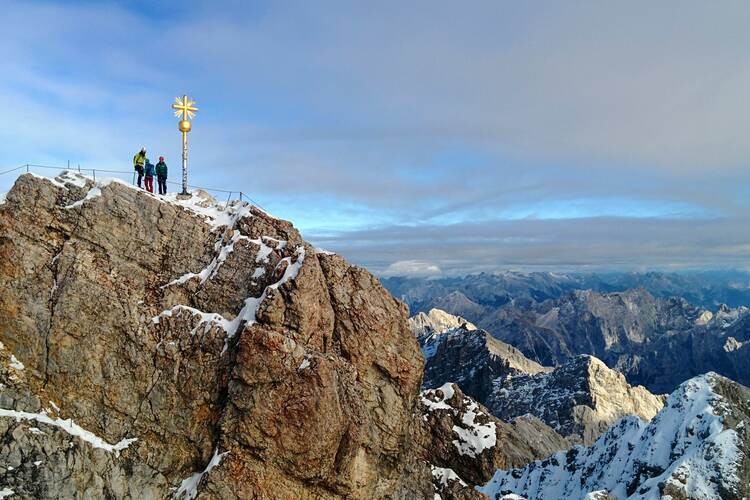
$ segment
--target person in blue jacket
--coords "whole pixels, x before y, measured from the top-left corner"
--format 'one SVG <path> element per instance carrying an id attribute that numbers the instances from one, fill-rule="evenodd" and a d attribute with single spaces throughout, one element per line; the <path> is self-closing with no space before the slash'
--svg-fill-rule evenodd
<path id="1" fill-rule="evenodd" d="M 153 177 L 155 172 L 155 168 L 148 158 L 146 158 L 145 161 L 144 181 L 146 190 L 150 193 L 153 193 Z"/>

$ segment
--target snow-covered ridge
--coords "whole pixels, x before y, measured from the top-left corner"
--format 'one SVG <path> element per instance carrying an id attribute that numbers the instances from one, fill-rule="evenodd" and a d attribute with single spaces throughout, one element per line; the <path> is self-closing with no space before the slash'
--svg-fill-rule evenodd
<path id="1" fill-rule="evenodd" d="M 616 498 L 660 499 L 664 496 L 707 499 L 725 497 L 730 492 L 738 498 L 747 496 L 750 486 L 740 479 L 740 468 L 743 458 L 742 451 L 750 404 L 750 390 L 710 372 L 687 381 L 670 395 L 664 408 L 648 424 L 636 417 L 625 417 L 588 448 L 578 446 L 569 452 L 562 452 L 522 468 L 508 471 L 498 470 L 492 480 L 479 490 L 494 499 L 510 493 L 521 495 L 529 499 L 556 498 L 584 498 L 587 494 L 604 490 Z M 720 394 L 719 384 L 725 384 L 738 394 L 730 400 Z M 725 416 L 732 415 L 730 427 Z"/>
<path id="2" fill-rule="evenodd" d="M 193 189 L 189 197 L 183 197 L 174 192 L 163 195 L 149 193 L 121 179 L 114 177 L 100 177 L 94 178 L 76 171 L 64 170 L 54 178 L 42 176 L 34 173 L 25 174 L 43 179 L 59 187 L 67 189 L 72 186 L 84 189 L 87 185 L 91 186 L 84 198 L 64 207 L 66 209 L 81 208 L 91 201 L 102 196 L 104 188 L 115 183 L 148 195 L 161 202 L 177 205 L 197 215 L 214 229 L 233 226 L 241 217 L 252 216 L 250 203 L 235 200 L 223 205 L 203 190 Z"/>
<path id="3" fill-rule="evenodd" d="M 412 332 L 418 337 L 428 334 L 433 334 L 438 335 L 446 331 L 466 325 L 466 329 L 471 330 L 478 329 L 475 325 L 460 316 L 453 315 L 440 309 L 434 308 L 427 313 L 420 312 L 409 318 L 409 325 Z"/>

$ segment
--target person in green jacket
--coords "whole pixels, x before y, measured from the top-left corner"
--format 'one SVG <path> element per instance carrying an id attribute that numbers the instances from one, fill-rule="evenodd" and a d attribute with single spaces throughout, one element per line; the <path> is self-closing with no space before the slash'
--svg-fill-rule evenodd
<path id="1" fill-rule="evenodd" d="M 160 195 L 165 195 L 167 192 L 166 181 L 167 179 L 168 169 L 163 156 L 160 156 L 155 168 L 157 177 L 158 185 L 158 191 Z"/>
<path id="2" fill-rule="evenodd" d="M 144 168 L 146 160 L 146 150 L 144 146 L 133 158 L 134 169 L 138 174 L 137 185 L 140 189 L 142 186 L 142 181 L 144 173 Z"/>

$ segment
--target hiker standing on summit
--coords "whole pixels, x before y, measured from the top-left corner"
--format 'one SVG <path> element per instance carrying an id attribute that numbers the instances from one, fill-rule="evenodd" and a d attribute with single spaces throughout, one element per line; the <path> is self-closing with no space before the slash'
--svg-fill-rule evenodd
<path id="1" fill-rule="evenodd" d="M 145 163 L 145 169 L 144 174 L 145 172 L 144 182 L 146 190 L 150 193 L 153 193 L 153 177 L 155 172 L 155 168 L 148 158 L 146 158 Z"/>
<path id="2" fill-rule="evenodd" d="M 159 161 L 155 166 L 156 171 L 158 186 L 158 193 L 161 195 L 165 195 L 167 192 L 166 180 L 167 180 L 168 169 L 163 156 L 159 156 Z"/>
<path id="3" fill-rule="evenodd" d="M 138 173 L 137 184 L 138 187 L 141 188 L 142 179 L 144 174 L 144 168 L 146 161 L 146 150 L 144 146 L 134 157 L 133 162 L 135 171 Z"/>

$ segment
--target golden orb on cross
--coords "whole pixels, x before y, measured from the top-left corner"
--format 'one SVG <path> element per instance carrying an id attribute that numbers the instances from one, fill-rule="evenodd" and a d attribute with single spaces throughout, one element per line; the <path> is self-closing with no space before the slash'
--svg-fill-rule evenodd
<path id="1" fill-rule="evenodd" d="M 181 122 L 180 120 L 178 127 L 181 132 L 190 132 L 191 128 L 191 122 L 187 120 L 182 120 Z"/>

